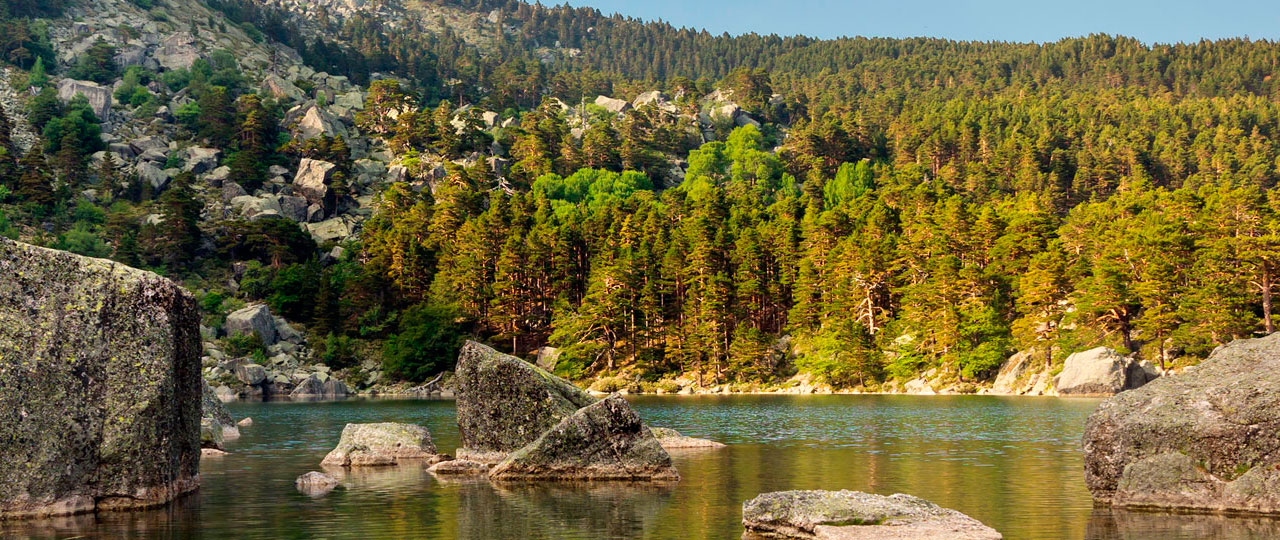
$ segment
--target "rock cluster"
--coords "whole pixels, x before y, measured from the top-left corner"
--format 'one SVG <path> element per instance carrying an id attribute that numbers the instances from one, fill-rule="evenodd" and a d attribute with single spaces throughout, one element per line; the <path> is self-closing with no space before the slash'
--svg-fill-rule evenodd
<path id="1" fill-rule="evenodd" d="M 0 319 L 0 434 L 0 519 L 144 507 L 164 504 L 199 485 L 201 407 L 199 311 L 193 296 L 168 279 L 105 260 L 87 258 L 0 239 Z"/>
<path id="2" fill-rule="evenodd" d="M 743 504 L 743 523 L 747 531 L 785 538 L 848 539 L 980 540 L 999 540 L 1003 535 L 978 521 L 959 512 L 941 507 L 920 498 L 902 494 L 883 496 L 845 490 L 841 491 L 792 491 L 765 493 Z"/>
<path id="3" fill-rule="evenodd" d="M 1163 377 L 1139 389 L 1123 392 L 1103 402 L 1088 420 L 1083 439 L 1086 482 L 1097 502 L 1123 507 L 1280 514 L 1280 403 L 1280 333 L 1258 339 L 1238 340 L 1216 350 L 1204 363 L 1178 374 Z"/>
<path id="4" fill-rule="evenodd" d="M 650 430 L 663 448 L 667 450 L 705 448 L 722 448 L 726 445 L 722 443 L 710 440 L 685 436 L 676 430 L 668 428 L 651 427 Z"/>
<path id="5" fill-rule="evenodd" d="M 580 480 L 666 481 L 680 478 L 669 456 L 653 433 L 624 399 L 616 394 L 598 401 L 580 389 L 534 365 L 474 342 L 468 342 L 460 352 L 456 377 L 458 394 L 457 409 L 459 430 L 464 447 L 458 450 L 458 458 L 486 464 L 496 463 L 488 472 L 491 479 L 499 481 Z M 459 470 L 477 470 L 474 466 Z"/>
<path id="6" fill-rule="evenodd" d="M 545 432 L 583 407 L 594 403 L 596 399 L 564 380 L 522 360 L 496 351 L 479 343 L 468 341 L 462 349 L 457 362 L 456 377 L 458 387 L 457 418 L 463 446 L 458 452 L 458 457 L 484 462 L 495 463 L 515 451 L 533 442 Z"/>

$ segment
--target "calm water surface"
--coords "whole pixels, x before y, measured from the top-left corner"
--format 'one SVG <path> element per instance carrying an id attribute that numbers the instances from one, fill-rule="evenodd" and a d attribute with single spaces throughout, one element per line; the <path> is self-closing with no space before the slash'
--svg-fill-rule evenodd
<path id="1" fill-rule="evenodd" d="M 334 539 L 429 538 L 479 540 L 597 539 L 741 539 L 741 503 L 762 492 L 791 489 L 851 489 L 883 494 L 909 493 L 964 512 L 1003 532 L 1006 539 L 1280 539 L 1280 520 L 1112 512 L 1093 508 L 1082 478 L 1079 440 L 1084 421 L 1098 400 L 1041 398 L 873 396 L 764 396 L 654 397 L 631 398 L 646 422 L 729 443 L 727 449 L 690 451 L 673 454 L 683 480 L 672 488 L 615 485 L 497 488 L 484 481 L 440 481 L 416 466 L 342 474 L 344 488 L 313 500 L 293 487 L 295 477 L 313 469 L 337 441 L 344 423 L 390 421 L 427 425 L 441 450 L 451 452 L 459 442 L 452 401 L 349 401 L 329 403 L 232 403 L 232 415 L 253 417 L 254 425 L 228 446 L 231 455 L 202 461 L 202 490 L 168 510 L 98 517 L 86 516 L 21 524 L 0 524 L 0 536 L 51 538 L 330 538 Z"/>

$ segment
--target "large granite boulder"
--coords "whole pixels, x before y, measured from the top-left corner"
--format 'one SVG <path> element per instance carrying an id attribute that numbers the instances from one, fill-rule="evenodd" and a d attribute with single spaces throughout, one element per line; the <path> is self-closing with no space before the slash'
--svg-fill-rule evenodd
<path id="1" fill-rule="evenodd" d="M 297 173 L 293 181 L 294 188 L 312 204 L 317 204 L 324 208 L 334 208 L 334 203 L 329 186 L 330 177 L 336 169 L 336 165 L 325 161 L 304 158 L 300 162 Z"/>
<path id="2" fill-rule="evenodd" d="M 457 420 L 463 447 L 458 450 L 458 457 L 495 464 L 511 453 L 535 441 L 544 433 L 581 408 L 596 402 L 595 398 L 568 382 L 518 358 L 504 354 L 469 340 L 460 351 L 455 376 L 457 387 Z"/>
<path id="3" fill-rule="evenodd" d="M 257 334 L 265 346 L 274 345 L 278 340 L 275 320 L 272 316 L 268 307 L 262 303 L 245 307 L 228 315 L 224 324 L 224 328 L 229 336 L 247 335 L 251 333 Z"/>
<path id="4" fill-rule="evenodd" d="M 1083 439 L 1086 482 L 1096 501 L 1122 507 L 1165 508 L 1185 510 L 1280 513 L 1280 398 L 1280 333 L 1262 338 L 1236 341 L 1216 350 L 1205 362 L 1175 375 L 1163 377 L 1139 389 L 1121 393 L 1103 402 L 1087 422 Z"/>
<path id="5" fill-rule="evenodd" d="M 201 377 L 200 313 L 193 296 L 166 278 L 108 261 L 40 248 L 0 238 L 0 347 L 0 448 L 0 519 L 158 506 L 197 488 L 200 453 Z"/>
<path id="6" fill-rule="evenodd" d="M 1055 379 L 1055 386 L 1059 395 L 1066 396 L 1108 396 L 1140 387 L 1159 376 L 1154 373 L 1150 373 L 1137 361 L 1120 355 L 1114 350 L 1104 347 L 1099 347 L 1086 351 L 1074 353 L 1066 359 L 1063 370 Z"/>
<path id="7" fill-rule="evenodd" d="M 1013 355 L 1002 365 L 992 386 L 991 393 L 999 395 L 1043 395 L 1051 391 L 1052 381 L 1043 352 L 1020 351 Z"/>
<path id="8" fill-rule="evenodd" d="M 549 480 L 672 481 L 680 479 L 670 457 L 638 415 L 622 397 L 615 394 L 579 410 L 540 436 L 537 440 L 513 453 L 490 471 L 490 478 L 500 481 Z"/>
<path id="9" fill-rule="evenodd" d="M 943 508 L 923 499 L 903 494 L 886 496 L 844 490 L 840 491 L 790 491 L 766 493 L 743 503 L 743 524 L 748 531 L 784 538 L 848 539 L 976 540 L 997 540 L 1003 538 L 1000 533 L 976 520 L 957 511 Z"/>
<path id="10" fill-rule="evenodd" d="M 370 424 L 347 424 L 342 433 L 338 446 L 323 459 L 322 465 L 341 467 L 381 466 L 396 465 L 408 461 L 418 461 L 427 460 L 433 462 L 442 459 L 436 452 L 436 448 L 427 429 L 418 425 L 394 423 L 372 423 Z"/>
<path id="11" fill-rule="evenodd" d="M 594 101 L 595 105 L 599 106 L 612 113 L 619 114 L 631 109 L 632 107 L 631 103 L 623 100 L 601 95 Z"/>
<path id="12" fill-rule="evenodd" d="M 82 81 L 70 79 L 64 79 L 58 82 L 58 98 L 64 102 L 69 102 L 79 95 L 83 95 L 88 101 L 96 116 L 101 120 L 107 119 L 112 103 L 112 88 L 89 81 Z"/>

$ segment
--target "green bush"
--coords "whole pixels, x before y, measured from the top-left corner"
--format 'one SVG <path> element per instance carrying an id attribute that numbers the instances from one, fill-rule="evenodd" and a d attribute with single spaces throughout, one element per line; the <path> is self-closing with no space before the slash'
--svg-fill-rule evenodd
<path id="1" fill-rule="evenodd" d="M 223 340 L 223 349 L 226 354 L 233 357 L 237 357 L 254 356 L 258 354 L 265 355 L 265 346 L 261 338 L 255 332 L 241 335 L 229 336 Z"/>
<path id="2" fill-rule="evenodd" d="M 316 343 L 316 352 L 324 364 L 334 369 L 342 369 L 354 366 L 357 359 L 354 340 L 349 337 L 330 333 L 322 340 Z"/>
<path id="3" fill-rule="evenodd" d="M 417 383 L 425 381 L 432 375 L 452 368 L 462 341 L 462 334 L 454 321 L 455 316 L 451 309 L 423 304 L 410 308 L 401 314 L 398 332 L 385 341 L 382 352 L 383 369 L 392 377 Z"/>

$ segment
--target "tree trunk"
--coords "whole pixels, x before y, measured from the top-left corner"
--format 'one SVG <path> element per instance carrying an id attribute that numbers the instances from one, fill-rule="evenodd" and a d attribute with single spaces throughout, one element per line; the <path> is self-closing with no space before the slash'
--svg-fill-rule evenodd
<path id="1" fill-rule="evenodd" d="M 1269 261 L 1263 261 L 1261 283 L 1265 330 L 1267 334 L 1275 333 L 1275 329 L 1272 317 L 1272 297 L 1271 266 Z"/>

